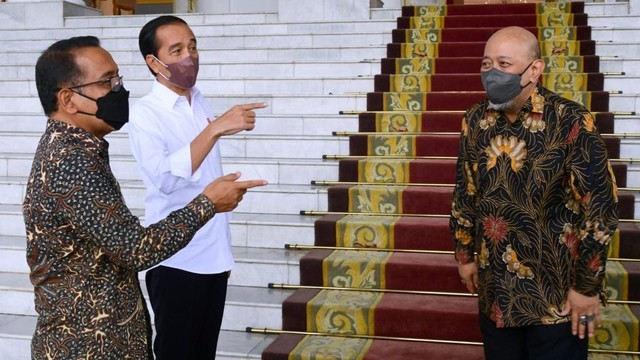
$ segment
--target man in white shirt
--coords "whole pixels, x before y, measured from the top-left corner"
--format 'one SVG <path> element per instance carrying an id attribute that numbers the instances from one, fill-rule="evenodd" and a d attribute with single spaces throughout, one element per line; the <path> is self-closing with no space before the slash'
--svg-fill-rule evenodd
<path id="1" fill-rule="evenodd" d="M 223 136 L 253 129 L 255 124 L 255 109 L 266 107 L 266 103 L 236 105 L 215 120 L 210 107 L 203 95 L 194 86 L 199 68 L 196 38 L 186 22 L 174 16 L 162 16 L 148 22 L 139 33 L 139 47 L 147 65 L 156 78 L 150 93 L 138 100 L 131 109 L 129 131 L 131 146 L 147 190 L 145 202 L 145 223 L 152 224 L 174 210 L 182 207 L 214 179 L 222 175 L 222 170 L 218 140 Z M 156 336 L 153 347 L 157 360 L 214 359 L 223 313 L 228 278 L 234 263 L 232 255 L 228 213 L 217 215 L 197 232 L 190 244 L 158 266 L 147 271 L 146 283 L 155 317 Z"/>

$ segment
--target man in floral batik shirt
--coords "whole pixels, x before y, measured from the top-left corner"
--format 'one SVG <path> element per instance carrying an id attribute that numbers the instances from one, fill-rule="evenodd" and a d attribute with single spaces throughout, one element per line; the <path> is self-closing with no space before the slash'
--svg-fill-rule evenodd
<path id="1" fill-rule="evenodd" d="M 184 207 L 145 229 L 125 205 L 119 186 L 110 169 L 107 143 L 103 136 L 121 128 L 128 120 L 128 95 L 117 67 L 110 54 L 99 45 L 99 40 L 91 35 L 58 41 L 43 52 L 36 65 L 36 86 L 45 113 L 49 118 L 35 155 L 24 201 L 23 209 L 27 238 L 27 259 L 35 295 L 35 307 L 39 317 L 31 344 L 32 359 L 152 359 L 150 322 L 138 279 L 138 272 L 167 258 L 189 243 L 195 232 L 217 213 L 233 210 L 249 187 L 264 185 L 262 181 L 235 182 L 239 174 L 230 174 L 214 181 Z"/>
<path id="2" fill-rule="evenodd" d="M 535 35 L 520 27 L 509 27 L 496 32 L 486 44 L 480 73 L 488 99 L 468 108 L 463 119 L 457 171 L 450 223 L 460 275 L 468 290 L 479 295 L 480 325 L 483 335 L 486 359 L 587 359 L 588 341 L 599 321 L 599 298 L 602 291 L 608 245 L 617 227 L 617 198 L 615 182 L 604 143 L 597 131 L 592 115 L 580 104 L 563 98 L 544 88 L 537 82 L 545 67 Z"/>

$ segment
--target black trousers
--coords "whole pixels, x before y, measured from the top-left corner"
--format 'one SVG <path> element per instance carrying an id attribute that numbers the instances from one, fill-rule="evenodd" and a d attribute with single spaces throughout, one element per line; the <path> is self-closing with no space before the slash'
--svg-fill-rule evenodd
<path id="1" fill-rule="evenodd" d="M 197 274 L 169 267 L 159 266 L 146 272 L 146 284 L 154 314 L 156 335 L 153 345 L 154 352 L 157 360 L 214 360 L 222 321 L 228 281 L 228 272 L 210 275 Z"/>
<path id="2" fill-rule="evenodd" d="M 588 338 L 581 339 L 571 334 L 571 323 L 504 328 L 496 328 L 496 324 L 481 313 L 480 318 L 480 328 L 483 336 L 485 357 L 486 360 L 586 360 L 588 356 Z"/>

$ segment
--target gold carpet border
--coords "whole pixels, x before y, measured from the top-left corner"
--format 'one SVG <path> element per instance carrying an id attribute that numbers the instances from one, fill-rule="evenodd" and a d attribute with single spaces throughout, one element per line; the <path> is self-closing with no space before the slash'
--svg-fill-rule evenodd
<path id="1" fill-rule="evenodd" d="M 607 257 L 610 258 L 615 258 L 620 257 L 620 230 L 619 228 L 615 230 L 612 240 L 611 240 L 609 245 Z"/>
<path id="2" fill-rule="evenodd" d="M 415 74 L 392 75 L 389 78 L 390 92 L 401 92 L 405 91 L 414 92 L 427 92 L 431 91 L 431 75 L 422 74 L 414 73 Z"/>
<path id="3" fill-rule="evenodd" d="M 336 222 L 336 247 L 349 247 L 353 248 L 357 247 L 391 249 L 395 248 L 395 224 L 400 220 L 400 216 L 374 216 L 352 215 L 346 215 Z"/>
<path id="4" fill-rule="evenodd" d="M 568 14 L 572 13 L 572 9 L 571 2 L 561 1 L 553 1 L 551 2 L 542 2 L 536 4 L 536 14 L 560 14 L 564 13 Z M 415 14 L 419 16 L 425 16 L 438 15 L 443 16 L 448 14 L 447 5 L 419 5 L 417 6 L 413 6 Z"/>
<path id="5" fill-rule="evenodd" d="M 557 12 L 545 12 L 535 15 L 537 27 L 564 27 L 568 24 L 574 24 L 574 14 Z M 447 25 L 447 20 L 448 16 L 443 16 L 436 14 L 431 15 L 413 16 L 409 17 L 409 27 L 412 29 L 444 29 Z M 526 14 L 510 14 L 513 15 L 528 15 Z"/>
<path id="6" fill-rule="evenodd" d="M 630 309 L 628 305 L 609 304 L 609 305 L 601 309 L 601 316 L 602 322 L 601 326 L 595 329 L 594 338 L 591 338 L 589 344 L 591 349 L 633 351 L 638 351 L 639 326 L 638 320 Z"/>
<path id="7" fill-rule="evenodd" d="M 357 251 L 351 250 L 335 250 L 323 260 L 323 286 L 332 287 L 345 287 L 369 289 L 386 289 L 386 265 L 392 256 L 392 252 Z"/>
<path id="8" fill-rule="evenodd" d="M 580 56 L 581 42 L 579 41 L 548 40 L 550 41 L 540 41 L 541 55 L 544 56 L 556 56 L 560 55 L 565 56 Z M 439 47 L 440 43 L 400 43 L 400 57 L 403 58 L 417 57 L 436 58 L 439 56 Z"/>
<path id="9" fill-rule="evenodd" d="M 367 136 L 367 155 L 384 156 L 411 156 L 416 154 L 416 143 L 417 135 L 403 135 L 373 135 Z"/>
<path id="10" fill-rule="evenodd" d="M 556 92 L 588 91 L 588 85 L 589 75 L 585 73 L 554 72 L 542 74 L 541 82 L 547 89 Z M 413 73 L 411 74 L 389 75 L 389 92 L 430 92 L 432 89 L 432 75 L 426 74 Z M 478 83 L 480 83 L 480 77 L 478 74 Z"/>
<path id="11" fill-rule="evenodd" d="M 619 354 L 605 354 L 593 353 L 589 353 L 588 358 L 588 360 L 640 360 L 640 356 L 629 355 Z"/>
<path id="12" fill-rule="evenodd" d="M 427 101 L 429 93 L 419 92 L 383 92 L 383 111 L 427 111 Z M 558 95 L 579 103 L 591 110 L 592 93 L 588 91 L 576 91 L 574 92 L 557 92 Z"/>
<path id="13" fill-rule="evenodd" d="M 358 161 L 358 180 L 362 182 L 379 183 L 410 183 L 410 161 L 399 159 L 366 159 Z"/>
<path id="14" fill-rule="evenodd" d="M 374 317 L 375 309 L 383 297 L 383 293 L 327 290 L 321 290 L 316 296 L 307 303 L 307 331 L 313 332 L 366 335 L 375 334 L 375 321 Z"/>
<path id="15" fill-rule="evenodd" d="M 404 111 L 427 111 L 427 93 L 421 92 L 385 92 L 383 96 L 383 110 Z"/>
<path id="16" fill-rule="evenodd" d="M 443 29 L 435 28 L 414 28 L 410 29 L 405 29 L 404 43 L 437 43 L 442 41 L 442 33 Z M 577 41 L 577 30 L 575 26 L 560 27 L 556 26 L 552 27 L 538 27 L 538 39 L 542 41 L 556 40 L 567 41 Z"/>
<path id="17" fill-rule="evenodd" d="M 436 74 L 435 58 L 423 56 L 404 56 L 395 59 L 395 74 L 399 75 L 416 73 L 425 74 Z M 584 73 L 584 57 L 577 55 L 573 56 L 555 55 L 541 57 L 546 63 L 544 71 L 546 73 L 564 72 L 575 73 Z M 480 58 L 478 58 L 478 70 L 480 67 Z"/>
<path id="18" fill-rule="evenodd" d="M 607 261 L 606 267 L 605 282 L 609 299 L 616 300 L 628 300 L 628 273 L 622 264 L 617 261 Z"/>
<path id="19" fill-rule="evenodd" d="M 422 132 L 422 112 L 405 112 L 401 113 L 375 113 L 375 130 L 381 132 Z"/>
<path id="20" fill-rule="evenodd" d="M 344 337 L 314 336 L 308 335 L 303 338 L 289 354 L 288 360 L 331 359 L 345 359 L 362 360 L 372 344 L 374 340 L 366 339 L 361 339 Z"/>
<path id="21" fill-rule="evenodd" d="M 349 212 L 397 214 L 402 214 L 403 208 L 403 191 L 407 188 L 406 186 L 380 185 L 368 186 L 358 185 L 349 188 L 348 192 L 349 200 Z"/>

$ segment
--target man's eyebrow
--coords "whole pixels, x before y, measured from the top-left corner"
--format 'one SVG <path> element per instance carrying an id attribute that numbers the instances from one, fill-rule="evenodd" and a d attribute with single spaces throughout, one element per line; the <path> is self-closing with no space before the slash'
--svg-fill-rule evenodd
<path id="1" fill-rule="evenodd" d="M 173 44 L 168 47 L 168 51 L 171 52 L 173 50 L 181 47 L 181 43 L 178 42 Z"/>
<path id="2" fill-rule="evenodd" d="M 168 47 L 168 51 L 170 52 L 175 49 L 180 48 L 182 45 L 181 41 L 173 44 Z M 189 42 L 190 45 L 192 43 L 197 44 L 197 40 L 195 38 L 191 38 Z"/>
<path id="3" fill-rule="evenodd" d="M 119 69 L 117 67 L 114 72 L 114 70 L 109 70 L 105 72 L 101 75 L 100 79 L 105 79 L 116 75 L 119 73 Z"/>

